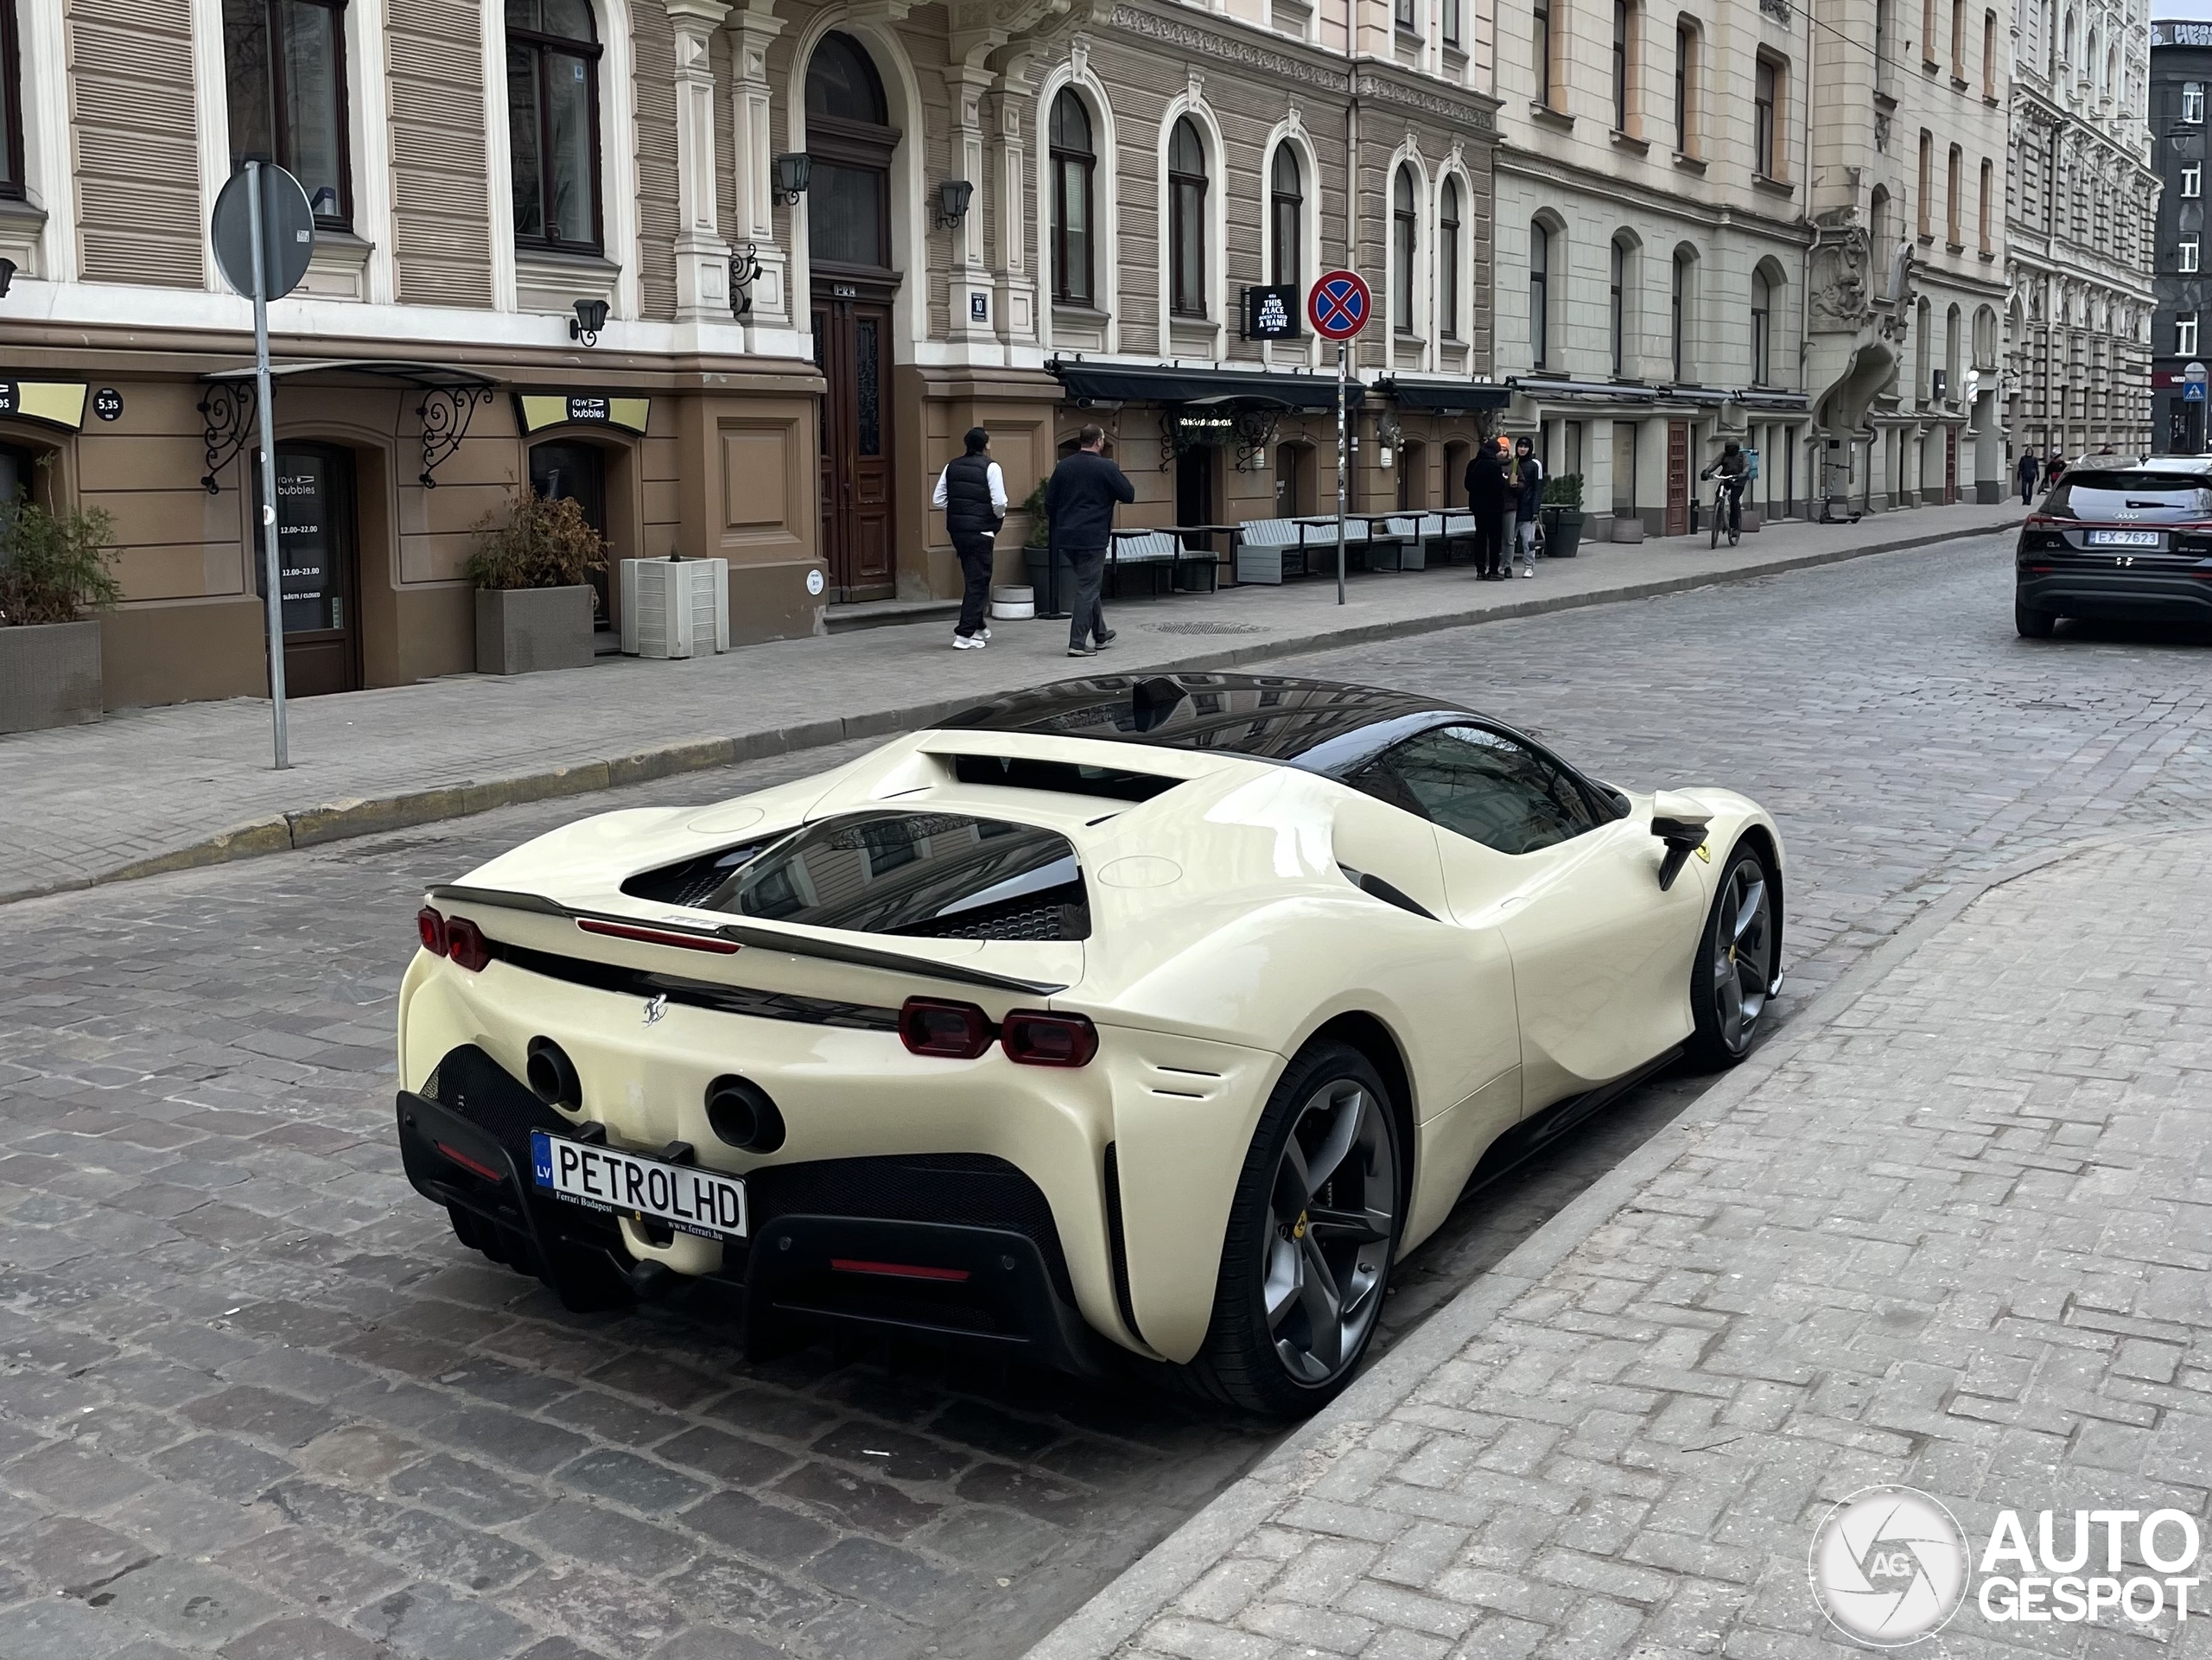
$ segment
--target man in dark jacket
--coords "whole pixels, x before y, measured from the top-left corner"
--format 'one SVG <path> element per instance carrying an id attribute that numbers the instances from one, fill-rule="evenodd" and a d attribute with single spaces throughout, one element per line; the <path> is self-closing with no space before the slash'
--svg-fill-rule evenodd
<path id="1" fill-rule="evenodd" d="M 1100 595 L 1115 506 L 1134 502 L 1134 487 L 1116 463 L 1103 455 L 1103 433 L 1096 425 L 1085 425 L 1077 431 L 1077 450 L 1059 461 L 1046 487 L 1045 506 L 1053 555 L 1065 557 L 1075 578 L 1076 593 L 1071 617 L 1069 656 L 1089 657 L 1108 646 L 1116 635 L 1105 626 Z"/>
<path id="2" fill-rule="evenodd" d="M 982 649 L 990 639 L 985 614 L 995 550 L 995 537 L 1004 520 L 1007 501 L 1001 468 L 988 456 L 989 434 L 979 425 L 965 434 L 963 455 L 946 466 L 934 491 L 933 504 L 946 512 L 948 530 L 963 577 L 963 605 L 953 642 L 955 649 Z"/>
<path id="3" fill-rule="evenodd" d="M 2031 503 L 2035 487 L 2041 471 L 2041 463 L 2032 449 L 2025 449 L 2020 456 L 2016 467 L 2018 483 L 2024 506 Z"/>
<path id="4" fill-rule="evenodd" d="M 1536 533 L 1543 493 L 1544 468 L 1534 452 L 1533 442 L 1525 436 L 1516 440 L 1513 474 L 1516 539 L 1524 577 L 1535 576 Z"/>
<path id="5" fill-rule="evenodd" d="M 1478 581 L 1501 580 L 1504 575 L 1504 536 L 1511 511 L 1507 491 L 1506 466 L 1495 448 L 1484 443 L 1468 463 L 1465 480 L 1468 506 L 1475 522 Z"/>

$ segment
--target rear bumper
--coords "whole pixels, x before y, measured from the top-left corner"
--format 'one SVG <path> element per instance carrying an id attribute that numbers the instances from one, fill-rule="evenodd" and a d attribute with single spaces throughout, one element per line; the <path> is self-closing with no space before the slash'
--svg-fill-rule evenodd
<path id="1" fill-rule="evenodd" d="M 2120 620 L 2212 622 L 2212 582 L 2192 576 L 2147 575 L 2104 575 L 2091 571 L 2056 571 L 2045 575 L 2018 574 L 2016 592 L 2020 605 L 2053 615 Z"/>
<path id="2" fill-rule="evenodd" d="M 828 1325 L 955 1340 L 1088 1377 L 1100 1373 L 1101 1343 L 1074 1307 L 1064 1254 L 1043 1197 L 1019 1171 L 996 1159 L 960 1157 L 823 1160 L 765 1167 L 748 1177 L 753 1240 L 723 1244 L 720 1270 L 690 1279 L 757 1355 L 782 1347 L 794 1327 Z M 618 1308 L 686 1281 L 632 1255 L 614 1218 L 553 1197 L 529 1182 L 531 1130 L 572 1135 L 575 1129 L 474 1045 L 448 1053 L 420 1092 L 399 1091 L 396 1119 L 405 1172 L 418 1194 L 448 1209 L 463 1241 L 546 1284 L 571 1309 Z"/>

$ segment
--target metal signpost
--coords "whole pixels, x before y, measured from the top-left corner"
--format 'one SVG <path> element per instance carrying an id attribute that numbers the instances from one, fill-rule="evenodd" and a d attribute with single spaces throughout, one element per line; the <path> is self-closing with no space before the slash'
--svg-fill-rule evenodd
<path id="1" fill-rule="evenodd" d="M 1371 314 L 1371 294 L 1366 283 L 1354 272 L 1338 270 L 1325 273 L 1315 283 L 1307 298 L 1307 315 L 1317 334 L 1338 343 L 1337 416 L 1337 564 L 1338 604 L 1345 603 L 1345 527 L 1350 461 L 1347 418 L 1348 340 L 1360 331 Z"/>
<path id="2" fill-rule="evenodd" d="M 218 266 L 234 289 L 253 300 L 263 559 L 276 768 L 289 768 L 283 658 L 282 559 L 277 527 L 267 302 L 292 292 L 304 276 L 313 252 L 315 231 L 312 207 L 298 180 L 272 163 L 250 158 L 222 188 L 211 217 L 211 235 Z"/>

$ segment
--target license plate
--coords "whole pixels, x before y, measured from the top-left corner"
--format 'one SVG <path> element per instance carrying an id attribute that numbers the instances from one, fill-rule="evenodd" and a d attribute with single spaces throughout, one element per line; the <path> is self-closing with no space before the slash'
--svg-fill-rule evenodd
<path id="1" fill-rule="evenodd" d="M 749 1228 L 745 1183 L 740 1179 L 691 1166 L 680 1166 L 606 1147 L 578 1142 L 534 1130 L 531 1140 L 534 1186 L 571 1202 L 609 1213 L 639 1215 L 664 1223 L 678 1231 L 709 1238 L 745 1238 Z"/>
<path id="2" fill-rule="evenodd" d="M 2088 532 L 2088 545 L 2142 548 L 2157 548 L 2161 543 L 2160 532 L 2150 531 L 2094 530 Z"/>

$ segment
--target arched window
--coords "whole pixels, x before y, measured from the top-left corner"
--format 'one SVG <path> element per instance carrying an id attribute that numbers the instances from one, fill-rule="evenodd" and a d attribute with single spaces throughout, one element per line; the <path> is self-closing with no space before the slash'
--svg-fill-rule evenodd
<path id="1" fill-rule="evenodd" d="M 1538 368 L 1548 367 L 1548 292 L 1551 235 L 1542 220 L 1535 220 L 1529 226 L 1529 335 L 1532 366 Z"/>
<path id="2" fill-rule="evenodd" d="M 1069 304 L 1089 305 L 1095 302 L 1094 258 L 1094 182 L 1096 158 L 1090 118 L 1083 100 L 1071 89 L 1062 89 L 1052 106 L 1049 142 L 1052 182 L 1052 270 L 1054 299 Z"/>
<path id="3" fill-rule="evenodd" d="M 1948 151 L 1946 179 L 1946 225 L 1948 242 L 1955 246 L 1962 243 L 1962 151 L 1960 146 L 1951 145 Z"/>
<path id="4" fill-rule="evenodd" d="M 1627 239 L 1617 236 L 1611 242 L 1609 253 L 1609 328 L 1610 372 L 1616 377 L 1623 377 L 1626 372 L 1630 277 L 1633 249 Z"/>
<path id="5" fill-rule="evenodd" d="M 1690 384 L 1695 366 L 1694 361 L 1693 319 L 1694 302 L 1695 257 L 1693 251 L 1684 247 L 1676 251 L 1672 262 L 1669 320 L 1670 358 L 1673 380 L 1677 384 Z"/>
<path id="6" fill-rule="evenodd" d="M 1978 206 L 1979 251 L 1983 254 L 1992 253 L 1993 170 L 1993 162 L 1986 157 L 1980 162 Z"/>
<path id="7" fill-rule="evenodd" d="M 321 225 L 345 229 L 351 222 L 344 39 L 343 0 L 223 0 L 225 67 L 228 87 L 229 139 L 234 169 L 249 155 L 271 159 L 301 181 Z M 16 8 L 11 0 L 0 0 L 0 105 L 4 105 L 6 167 L 0 177 L 0 194 L 22 194 L 22 147 Z"/>
<path id="8" fill-rule="evenodd" d="M 1962 319 L 1960 307 L 1953 303 L 1947 312 L 1945 347 L 1946 396 L 1954 400 L 1959 398 L 1962 392 L 1961 372 Z"/>
<path id="9" fill-rule="evenodd" d="M 1878 270 L 1885 268 L 1885 263 L 1891 256 L 1894 231 L 1891 220 L 1891 199 L 1886 188 L 1877 184 L 1871 194 L 1869 215 L 1871 247 Z"/>
<path id="10" fill-rule="evenodd" d="M 1416 334 L 1414 309 L 1416 290 L 1415 262 L 1418 251 L 1418 222 L 1417 192 L 1411 166 L 1401 165 L 1396 173 L 1393 188 L 1393 239 L 1392 245 L 1394 328 L 1402 335 Z"/>
<path id="11" fill-rule="evenodd" d="M 1678 23 L 1675 33 L 1676 56 L 1675 75 L 1675 148 L 1679 154 L 1694 157 L 1699 153 L 1697 116 L 1699 61 L 1699 32 L 1694 23 L 1686 18 Z"/>
<path id="12" fill-rule="evenodd" d="M 1753 272 L 1751 283 L 1750 345 L 1751 384 L 1756 387 L 1768 385 L 1770 354 L 1771 284 L 1763 269 Z"/>
<path id="13" fill-rule="evenodd" d="M 521 244 L 563 251 L 597 252 L 601 245 L 597 70 L 601 53 L 588 0 L 506 0 L 505 16 L 511 162 L 516 240 Z"/>
<path id="14" fill-rule="evenodd" d="M 1932 199 L 1934 182 L 1933 162 L 1934 141 L 1932 133 L 1924 128 L 1919 134 L 1918 168 L 1917 230 L 1920 238 L 1928 239 L 1933 235 Z"/>
<path id="15" fill-rule="evenodd" d="M 1916 389 L 1919 400 L 1925 404 L 1932 396 L 1933 315 L 1930 302 L 1923 296 L 1916 303 L 1914 328 L 1917 340 L 1917 359 Z"/>
<path id="16" fill-rule="evenodd" d="M 1455 177 L 1446 177 L 1440 194 L 1439 238 L 1440 332 L 1445 339 L 1458 340 L 1460 333 L 1462 224 L 1459 187 Z"/>
<path id="17" fill-rule="evenodd" d="M 806 201 L 810 258 L 814 264 L 885 270 L 890 266 L 889 167 L 900 134 L 889 125 L 887 105 L 881 80 L 865 48 L 851 36 L 833 31 L 820 39 L 808 64 L 804 95 L 808 153 L 813 158 Z"/>
<path id="18" fill-rule="evenodd" d="M 1296 149 L 1287 143 L 1278 145 L 1271 169 L 1271 282 L 1276 285 L 1301 286 L 1303 228 L 1303 188 L 1302 170 Z"/>
<path id="19" fill-rule="evenodd" d="M 1631 131 L 1632 73 L 1635 67 L 1635 35 L 1637 19 L 1634 0 L 1613 0 L 1613 25 L 1611 66 L 1613 129 L 1624 133 Z"/>
<path id="20" fill-rule="evenodd" d="M 1186 116 L 1177 119 L 1171 134 L 1168 156 L 1171 310 L 1179 315 L 1202 317 L 1207 315 L 1205 246 L 1208 182 L 1205 147 L 1195 124 Z"/>
<path id="21" fill-rule="evenodd" d="M 1985 98 L 1995 98 L 1998 94 L 1997 70 L 1999 54 L 1996 13 L 1985 10 L 1982 36 L 1982 92 Z"/>

